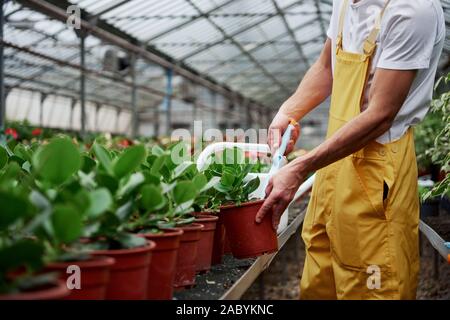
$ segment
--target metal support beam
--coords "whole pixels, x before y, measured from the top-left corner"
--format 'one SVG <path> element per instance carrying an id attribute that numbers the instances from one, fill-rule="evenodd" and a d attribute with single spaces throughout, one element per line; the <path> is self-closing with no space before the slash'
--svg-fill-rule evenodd
<path id="1" fill-rule="evenodd" d="M 137 85 L 136 87 L 137 82 L 136 77 L 137 77 L 136 73 L 136 69 L 137 57 L 135 54 L 131 54 L 131 60 L 130 71 L 132 80 L 131 97 L 132 117 L 131 126 L 131 136 L 132 138 L 136 138 L 138 131 L 139 121 L 139 117 L 137 107 Z"/>
<path id="2" fill-rule="evenodd" d="M 80 134 L 84 139 L 86 132 L 86 75 L 85 71 L 86 65 L 85 46 L 86 32 L 79 32 L 80 44 L 80 59 L 81 63 L 80 74 L 80 91 L 81 119 L 80 117 L 81 125 L 81 129 Z"/>
<path id="3" fill-rule="evenodd" d="M 173 83 L 173 70 L 169 68 L 169 69 L 166 70 L 166 96 L 164 102 L 164 110 L 166 114 L 166 135 L 169 136 L 171 131 L 171 126 L 172 122 L 171 118 L 172 106 Z"/>
<path id="4" fill-rule="evenodd" d="M 323 40 L 325 41 L 327 37 L 326 33 L 326 29 L 323 17 L 322 18 L 322 13 L 320 5 L 319 0 L 315 0 L 315 5 L 319 22 L 320 24 Z"/>
<path id="5" fill-rule="evenodd" d="M 189 20 L 173 27 L 149 38 L 143 41 L 146 43 L 149 43 L 161 37 L 186 26 L 192 23 L 202 17 L 203 17 L 203 15 L 199 15 L 193 17 Z M 204 14 L 208 15 L 218 10 L 223 8 L 236 1 L 237 0 L 229 0 L 224 3 L 220 5 L 213 8 Z"/>
<path id="6" fill-rule="evenodd" d="M 296 36 L 289 24 L 285 16 L 285 15 L 284 11 L 280 8 L 277 2 L 277 0 L 272 0 L 272 3 L 281 19 L 289 35 L 294 42 L 294 45 L 299 54 L 300 58 L 303 60 L 306 67 L 309 68 L 309 62 L 306 56 L 303 51 L 303 50 L 301 46 L 297 40 Z"/>
<path id="7" fill-rule="evenodd" d="M 74 109 L 76 105 L 77 101 L 76 99 L 71 99 L 70 114 L 70 127 L 73 131 L 74 127 Z"/>
<path id="8" fill-rule="evenodd" d="M 251 29 L 256 27 L 262 23 L 262 22 L 267 21 L 277 16 L 277 15 L 278 14 L 274 13 L 262 19 L 257 19 L 259 20 L 254 23 L 250 24 L 243 28 L 236 31 L 228 36 L 233 38 Z M 180 60 L 185 60 L 190 58 L 201 53 L 210 48 L 219 44 L 221 44 L 227 40 L 229 38 L 225 37 L 222 37 L 222 38 L 214 42 L 208 44 L 182 57 Z M 286 10 L 298 5 L 300 5 L 296 2 L 292 3 L 283 9 Z"/>
<path id="9" fill-rule="evenodd" d="M 96 104 L 95 109 L 95 119 L 94 123 L 95 122 L 94 126 L 95 126 L 94 130 L 97 132 L 99 132 L 99 111 L 101 107 L 101 105 L 100 104 Z"/>
<path id="10" fill-rule="evenodd" d="M 203 15 L 206 20 L 217 29 L 220 33 L 225 39 L 230 41 L 259 69 L 260 69 L 262 73 L 272 80 L 274 84 L 278 85 L 280 88 L 282 90 L 288 94 L 292 93 L 288 88 L 269 72 L 262 64 L 239 43 L 235 38 L 231 36 L 220 26 L 213 20 L 209 17 L 191 0 L 186 0 L 199 14 Z"/>
<path id="11" fill-rule="evenodd" d="M 144 48 L 135 44 L 137 40 L 130 35 L 126 35 L 115 27 L 101 21 L 96 26 L 88 21 L 82 19 L 81 24 L 82 29 L 88 30 L 93 35 L 104 41 L 122 48 L 128 51 L 132 51 L 140 55 L 142 58 L 166 68 L 171 68 L 175 73 L 209 89 L 217 92 L 227 97 L 237 94 L 225 85 L 218 83 L 207 75 L 199 73 L 183 63 L 173 61 L 162 54 L 153 48 L 149 47 Z M 69 2 L 61 0 L 57 2 L 54 0 L 15 0 L 24 5 L 63 22 L 67 21 L 67 14 L 65 10 Z M 286 9 L 295 5 L 289 5 Z M 102 27 L 97 26 L 101 23 Z M 261 104 L 257 102 L 253 101 L 254 103 Z M 239 31 L 244 33 L 244 30 Z"/>
<path id="12" fill-rule="evenodd" d="M 48 95 L 44 93 L 41 93 L 40 97 L 39 114 L 39 122 L 41 127 L 45 126 L 44 125 L 44 111 L 43 109 L 46 98 L 47 100 Z"/>
<path id="13" fill-rule="evenodd" d="M 214 72 L 214 70 L 222 66 L 227 65 L 234 62 L 239 59 L 240 59 L 244 56 L 241 52 L 233 57 L 231 57 L 228 59 L 220 62 L 205 70 L 204 72 L 208 74 Z M 283 33 L 268 41 L 260 43 L 247 52 L 252 53 L 268 45 L 272 44 L 278 40 L 284 38 L 287 34 L 287 32 Z M 294 28 L 293 31 L 299 30 L 311 24 L 315 20 L 311 20 Z M 318 40 L 314 38 L 300 43 L 300 45 L 306 45 L 312 42 L 316 42 Z M 281 61 L 284 56 L 284 52 L 278 55 L 279 59 L 276 61 Z"/>
<path id="14" fill-rule="evenodd" d="M 119 109 L 116 110 L 116 114 L 115 123 L 116 133 L 118 133 L 120 132 L 119 128 L 119 125 L 121 110 Z"/>
<path id="15" fill-rule="evenodd" d="M 0 46 L 0 136 L 2 136 L 4 132 L 5 127 L 6 105 L 5 83 L 4 80 L 4 47 L 2 43 Z M 4 14 L 4 1 L 2 1 L 0 11 L 0 37 L 2 41 L 4 37 L 4 23 L 5 19 Z"/>
<path id="16" fill-rule="evenodd" d="M 92 18 L 95 19 L 106 13 L 119 7 L 130 1 L 128 0 L 120 0 L 108 6 L 101 8 L 100 10 L 96 12 Z"/>

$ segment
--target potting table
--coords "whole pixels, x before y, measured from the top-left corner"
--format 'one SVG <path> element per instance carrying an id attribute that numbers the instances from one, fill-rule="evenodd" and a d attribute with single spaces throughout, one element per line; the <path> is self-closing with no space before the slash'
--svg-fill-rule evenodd
<path id="1" fill-rule="evenodd" d="M 305 197 L 303 200 L 292 205 L 289 209 L 289 222 L 288 226 L 282 233 L 278 235 L 279 251 L 275 253 L 264 255 L 255 259 L 250 259 L 238 260 L 229 255 L 225 256 L 223 264 L 219 265 L 213 266 L 209 272 L 205 274 L 198 275 L 196 281 L 197 285 L 191 289 L 175 293 L 175 299 L 198 300 L 204 299 L 207 300 L 233 300 L 240 299 L 248 289 L 266 269 L 270 266 L 274 259 L 291 237 L 298 232 L 306 214 L 306 207 L 309 199 Z M 437 232 L 420 220 L 419 229 L 430 242 L 434 248 L 444 259 L 450 263 L 450 245 L 442 239 Z"/>
<path id="2" fill-rule="evenodd" d="M 223 300 L 229 300 L 240 299 L 247 290 L 255 281 L 261 273 L 268 268 L 274 259 L 288 241 L 296 232 L 300 232 L 299 229 L 304 219 L 308 199 L 305 199 L 298 203 L 291 206 L 289 213 L 289 222 L 288 226 L 283 232 L 278 235 L 279 251 L 271 254 L 261 256 L 255 259 L 248 259 L 238 260 L 229 255 L 226 255 L 222 264 L 213 266 L 208 273 L 198 275 L 196 281 L 197 285 L 191 289 L 175 293 L 175 299 L 179 299 L 198 300 L 202 299 Z"/>

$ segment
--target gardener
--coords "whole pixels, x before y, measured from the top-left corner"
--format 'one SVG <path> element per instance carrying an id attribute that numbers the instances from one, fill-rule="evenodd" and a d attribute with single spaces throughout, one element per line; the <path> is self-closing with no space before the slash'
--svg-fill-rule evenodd
<path id="1" fill-rule="evenodd" d="M 301 299 L 415 299 L 419 266 L 418 243 L 418 218 L 417 171 L 412 127 L 425 117 L 431 99 L 434 80 L 445 37 L 445 25 L 443 13 L 438 0 L 334 0 L 332 17 L 327 39 L 320 57 L 307 73 L 296 91 L 281 107 L 269 128 L 269 144 L 276 149 L 280 135 L 287 127 L 291 118 L 299 120 L 331 95 L 327 140 L 310 152 L 287 165 L 273 177 L 266 190 L 267 199 L 255 218 L 259 222 L 268 213 L 273 211 L 273 223 L 275 228 L 283 212 L 308 173 L 318 170 L 302 232 L 306 248 L 306 259 L 301 282 Z M 287 150 L 290 151 L 299 135 L 298 129 Z"/>

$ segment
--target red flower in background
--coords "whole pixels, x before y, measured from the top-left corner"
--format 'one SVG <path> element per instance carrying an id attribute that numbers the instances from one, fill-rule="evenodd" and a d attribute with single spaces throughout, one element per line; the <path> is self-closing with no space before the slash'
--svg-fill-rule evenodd
<path id="1" fill-rule="evenodd" d="M 132 143 L 130 140 L 126 139 L 122 139 L 119 143 L 120 146 L 124 147 L 128 147 L 133 144 Z"/>
<path id="2" fill-rule="evenodd" d="M 42 133 L 42 129 L 40 128 L 34 128 L 36 129 L 32 130 L 32 135 L 35 136 L 40 136 Z"/>
<path id="3" fill-rule="evenodd" d="M 16 141 L 18 138 L 18 134 L 16 130 L 12 128 L 8 128 L 5 130 L 5 134 L 8 135 L 12 136 Z"/>

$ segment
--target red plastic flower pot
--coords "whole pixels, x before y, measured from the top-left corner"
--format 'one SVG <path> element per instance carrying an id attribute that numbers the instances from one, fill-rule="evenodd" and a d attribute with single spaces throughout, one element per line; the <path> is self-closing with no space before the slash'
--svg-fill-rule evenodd
<path id="1" fill-rule="evenodd" d="M 23 292 L 6 295 L 0 295 L 0 300 L 60 300 L 66 297 L 70 293 L 64 281 L 59 280 L 53 284 L 45 286 L 39 289 Z"/>
<path id="2" fill-rule="evenodd" d="M 224 253 L 225 255 L 229 254 L 233 254 L 232 253 L 230 242 L 227 236 L 226 232 L 225 230 L 224 246 Z"/>
<path id="3" fill-rule="evenodd" d="M 108 257 L 93 257 L 93 258 L 85 261 L 63 262 L 53 262 L 46 266 L 45 271 L 52 272 L 58 272 L 61 280 L 67 283 L 67 279 L 74 273 L 68 272 L 70 266 L 77 266 L 80 270 L 80 289 L 70 289 L 70 294 L 64 299 L 69 300 L 101 300 L 105 299 L 106 291 L 110 276 L 110 270 L 116 261 L 112 258 Z"/>
<path id="4" fill-rule="evenodd" d="M 151 259 L 151 252 L 156 246 L 154 242 L 150 241 L 147 246 L 139 247 L 130 249 L 110 250 L 100 250 L 91 252 L 91 254 L 99 256 L 107 256 L 115 259 L 115 264 L 111 267 L 110 279 L 106 291 L 106 299 L 111 300 L 144 300 L 147 296 L 148 270 Z"/>
<path id="5" fill-rule="evenodd" d="M 224 254 L 225 230 L 225 229 L 222 216 L 219 212 L 218 216 L 218 220 L 216 223 L 216 229 L 214 235 L 213 245 L 212 260 L 212 265 L 217 265 L 222 263 L 222 259 Z"/>
<path id="6" fill-rule="evenodd" d="M 272 226 L 272 219 L 271 215 L 266 215 L 261 223 L 257 224 L 255 220 L 256 215 L 265 200 L 258 201 L 245 203 L 240 206 L 225 206 L 220 209 L 223 216 L 226 232 L 226 236 L 228 237 L 232 252 L 234 257 L 241 259 L 255 257 L 265 254 L 278 251 L 278 244 L 276 232 Z"/>
<path id="7" fill-rule="evenodd" d="M 148 286 L 147 299 L 152 300 L 171 300 L 173 296 L 173 285 L 175 276 L 177 256 L 181 237 L 183 230 L 179 229 L 167 229 L 161 234 L 142 234 L 143 237 L 156 243 L 156 247 L 153 251 L 151 261 L 149 267 Z"/>
<path id="8" fill-rule="evenodd" d="M 210 270 L 211 266 L 212 256 L 213 250 L 214 236 L 217 222 L 219 218 L 217 216 L 208 214 L 203 214 L 195 214 L 196 222 L 204 225 L 200 235 L 200 239 L 198 243 L 198 251 L 196 265 L 196 272 L 206 272 Z"/>
<path id="9" fill-rule="evenodd" d="M 187 287 L 193 286 L 195 283 L 197 254 L 198 250 L 198 245 L 201 235 L 201 231 L 204 227 L 202 224 L 194 223 L 187 226 L 180 227 L 179 229 L 184 230 L 180 240 L 180 246 L 178 252 L 177 259 L 176 272 L 174 282 L 174 286 L 175 290 L 181 290 Z"/>

